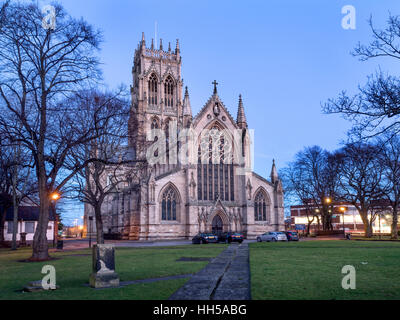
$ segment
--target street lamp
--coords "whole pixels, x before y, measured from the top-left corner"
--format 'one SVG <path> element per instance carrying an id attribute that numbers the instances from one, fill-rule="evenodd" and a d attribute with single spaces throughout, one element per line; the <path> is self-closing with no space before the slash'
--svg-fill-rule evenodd
<path id="1" fill-rule="evenodd" d="M 89 221 L 89 248 L 91 248 L 91 240 L 92 230 L 93 216 L 90 216 L 88 217 Z"/>
<path id="2" fill-rule="evenodd" d="M 53 200 L 56 201 L 60 199 L 60 194 L 56 192 L 55 192 L 53 193 L 52 193 L 50 197 L 52 201 Z"/>
<path id="3" fill-rule="evenodd" d="M 341 213 L 342 211 L 343 217 L 343 229 L 344 237 L 346 237 L 345 228 L 345 213 L 347 209 L 347 208 L 343 206 L 341 207 L 340 208 Z"/>
<path id="4" fill-rule="evenodd" d="M 60 198 L 61 197 L 59 193 L 58 192 L 54 192 L 50 194 L 51 205 L 53 209 L 54 213 L 55 220 L 54 223 L 53 242 L 53 248 L 55 245 L 56 237 L 58 240 L 58 221 L 59 223 L 56 213 L 56 203 Z"/>
<path id="5" fill-rule="evenodd" d="M 331 204 L 332 203 L 332 199 L 330 197 L 326 197 L 325 199 L 325 203 L 327 204 Z"/>

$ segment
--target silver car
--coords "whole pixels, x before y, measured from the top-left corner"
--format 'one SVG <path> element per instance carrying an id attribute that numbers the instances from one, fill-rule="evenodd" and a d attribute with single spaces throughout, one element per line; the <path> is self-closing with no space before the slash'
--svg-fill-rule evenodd
<path id="1" fill-rule="evenodd" d="M 268 232 L 266 233 L 261 235 L 257 237 L 257 242 L 261 242 L 265 241 L 268 242 L 273 241 L 271 242 L 284 241 L 288 241 L 286 234 L 282 232 Z"/>

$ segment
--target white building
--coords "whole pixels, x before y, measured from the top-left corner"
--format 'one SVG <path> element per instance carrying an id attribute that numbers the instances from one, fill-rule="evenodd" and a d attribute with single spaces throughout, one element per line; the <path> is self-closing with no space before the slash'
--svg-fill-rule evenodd
<path id="1" fill-rule="evenodd" d="M 18 210 L 18 222 L 17 237 L 17 241 L 20 241 L 20 233 L 26 233 L 26 241 L 33 241 L 34 234 L 38 223 L 39 213 L 39 207 L 31 206 L 21 206 Z M 4 238 L 6 242 L 12 241 L 13 225 L 13 220 L 14 210 L 12 207 L 7 210 L 6 219 L 4 229 Z M 54 239 L 55 231 L 55 217 L 54 213 L 50 210 L 49 217 L 49 222 L 47 232 L 47 238 L 50 242 Z"/>

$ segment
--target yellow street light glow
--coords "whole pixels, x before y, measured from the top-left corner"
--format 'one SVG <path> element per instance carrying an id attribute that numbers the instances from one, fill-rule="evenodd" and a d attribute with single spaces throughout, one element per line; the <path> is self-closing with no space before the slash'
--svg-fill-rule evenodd
<path id="1" fill-rule="evenodd" d="M 83 230 L 83 226 L 79 226 L 79 230 Z"/>
<path id="2" fill-rule="evenodd" d="M 340 207 L 340 211 L 343 212 L 347 211 L 346 210 L 346 207 Z"/>
<path id="3" fill-rule="evenodd" d="M 330 197 L 326 197 L 328 198 L 325 198 L 325 202 L 328 204 L 329 204 L 333 201 L 332 200 Z"/>
<path id="4" fill-rule="evenodd" d="M 59 200 L 60 198 L 60 194 L 56 193 L 52 193 L 54 194 L 51 194 L 51 199 L 54 200 Z"/>

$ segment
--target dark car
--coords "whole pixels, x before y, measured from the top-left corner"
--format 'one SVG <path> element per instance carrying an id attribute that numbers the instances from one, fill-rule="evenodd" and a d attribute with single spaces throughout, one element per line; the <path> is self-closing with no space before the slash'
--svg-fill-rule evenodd
<path id="1" fill-rule="evenodd" d="M 204 233 L 200 233 L 193 238 L 192 241 L 193 244 L 203 244 L 214 243 L 218 243 L 218 236 L 217 236 L 213 234 Z"/>
<path id="2" fill-rule="evenodd" d="M 288 241 L 299 241 L 299 237 L 297 232 L 293 231 L 285 231 L 284 233 L 286 234 Z"/>
<path id="3" fill-rule="evenodd" d="M 227 242 L 225 243 L 237 242 L 241 243 L 244 241 L 244 237 L 243 234 L 239 233 L 230 232 L 226 232 L 221 234 L 220 234 L 218 238 L 219 242 Z"/>

